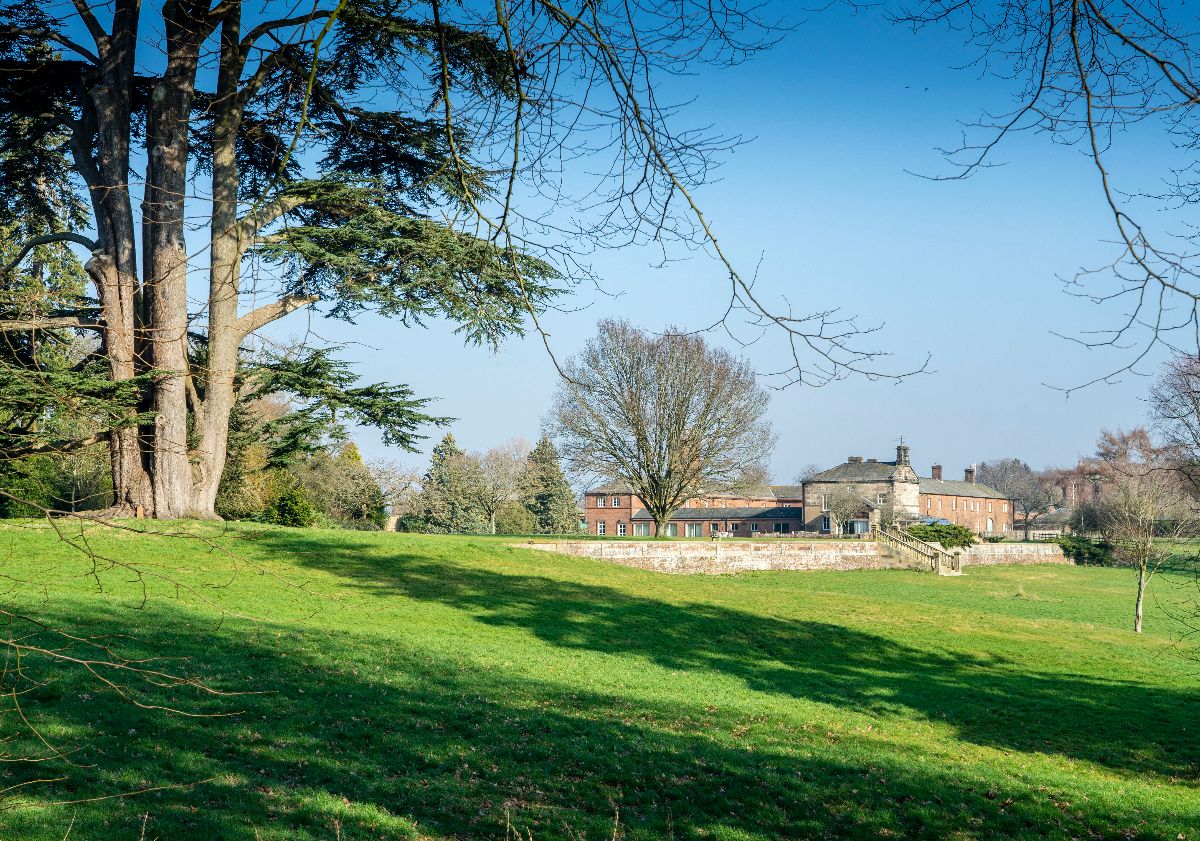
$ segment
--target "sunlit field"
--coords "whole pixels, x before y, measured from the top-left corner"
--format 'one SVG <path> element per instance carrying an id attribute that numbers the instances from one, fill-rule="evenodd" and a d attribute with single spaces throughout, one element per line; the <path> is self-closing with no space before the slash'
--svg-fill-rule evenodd
<path id="1" fill-rule="evenodd" d="M 664 576 L 590 560 L 510 548 L 504 540 L 197 525 L 181 537 L 92 529 L 85 551 L 65 544 L 45 524 L 0 526 L 8 607 L 81 637 L 98 637 L 124 657 L 159 658 L 151 667 L 196 678 L 222 696 L 191 687 L 147 688 L 132 674 L 97 672 L 137 691 L 125 698 L 80 667 L 33 654 L 5 679 L 40 740 L 7 702 L 3 720 L 6 756 L 44 759 L 6 763 L 0 838 L 42 839 L 320 839 L 421 838 L 648 839 L 910 838 L 1200 839 L 1200 662 L 1187 659 L 1176 615 L 1197 592 L 1190 577 L 1166 573 L 1152 582 L 1144 635 L 1131 633 L 1134 574 L 1123 570 L 1061 566 L 970 568 L 958 579 L 907 571 L 761 573 L 719 577 Z M 77 658 L 96 648 L 13 623 L 24 644 L 59 647 Z"/>

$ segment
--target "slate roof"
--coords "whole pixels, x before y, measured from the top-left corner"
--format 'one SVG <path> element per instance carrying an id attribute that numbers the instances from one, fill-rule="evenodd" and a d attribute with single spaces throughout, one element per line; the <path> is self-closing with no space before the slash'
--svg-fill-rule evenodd
<path id="1" fill-rule="evenodd" d="M 584 493 L 626 494 L 629 494 L 633 492 L 631 487 L 626 483 L 608 483 L 603 485 L 598 486 L 587 489 Z"/>
<path id="2" fill-rule="evenodd" d="M 994 499 L 1007 499 L 1002 493 L 986 485 L 958 480 L 943 480 L 921 477 L 919 491 L 923 494 L 938 494 L 954 496 Z"/>
<path id="3" fill-rule="evenodd" d="M 864 461 L 862 462 L 847 462 L 819 473 L 810 478 L 810 482 L 856 482 L 885 481 L 891 479 L 898 464 L 894 461 L 889 462 L 877 461 L 872 462 Z"/>
<path id="4" fill-rule="evenodd" d="M 668 520 L 698 521 L 735 520 L 788 520 L 803 522 L 803 507 L 774 507 L 768 508 L 734 507 L 732 508 L 691 508 L 677 509 Z M 632 515 L 631 520 L 653 521 L 653 517 L 644 509 L 640 509 Z"/>

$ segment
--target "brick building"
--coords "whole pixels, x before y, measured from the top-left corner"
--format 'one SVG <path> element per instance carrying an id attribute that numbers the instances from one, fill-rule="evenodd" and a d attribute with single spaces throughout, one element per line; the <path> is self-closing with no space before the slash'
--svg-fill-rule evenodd
<path id="1" fill-rule="evenodd" d="M 694 537 L 709 537 L 720 534 L 747 536 L 761 533 L 788 534 L 803 530 L 803 493 L 800 485 L 777 485 L 735 494 L 714 493 L 687 500 L 666 525 L 665 536 Z M 585 493 L 584 516 L 587 531 L 592 534 L 615 536 L 651 536 L 654 531 L 653 519 L 627 485 L 606 485 L 590 489 Z"/>
<path id="2" fill-rule="evenodd" d="M 708 494 L 689 500 L 673 514 L 666 527 L 665 536 L 708 537 L 722 534 L 745 536 L 807 532 L 830 533 L 832 524 L 827 505 L 833 494 L 848 490 L 862 499 L 862 511 L 845 526 L 847 531 L 859 533 L 886 521 L 942 520 L 964 526 L 979 534 L 1007 534 L 1013 532 L 1013 504 L 999 492 L 976 482 L 974 467 L 965 468 L 963 480 L 944 480 L 942 465 L 933 465 L 929 477 L 920 477 L 911 466 L 908 447 L 900 444 L 894 461 L 849 457 L 846 462 L 812 476 L 801 485 L 777 485 L 737 494 Z M 606 485 L 587 490 L 584 501 L 584 522 L 588 533 L 611 536 L 652 536 L 653 519 L 627 485 Z"/>
<path id="3" fill-rule="evenodd" d="M 966 527 L 979 534 L 1005 534 L 1013 531 L 1013 504 L 998 491 L 976 482 L 975 467 L 965 468 L 962 481 L 944 479 L 941 464 L 932 465 L 930 477 L 920 477 L 911 466 L 908 446 L 899 445 L 894 462 L 852 457 L 842 464 L 811 477 L 804 485 L 807 531 L 827 532 L 831 529 L 827 501 L 833 493 L 847 489 L 864 498 L 864 511 L 850 524 L 850 531 L 862 532 L 879 521 L 891 519 L 898 521 L 943 520 Z"/>

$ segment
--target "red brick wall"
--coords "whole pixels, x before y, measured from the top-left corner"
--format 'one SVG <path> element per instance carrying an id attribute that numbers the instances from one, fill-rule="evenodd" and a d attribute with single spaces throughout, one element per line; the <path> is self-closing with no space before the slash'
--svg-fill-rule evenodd
<path id="1" fill-rule="evenodd" d="M 945 519 L 980 533 L 988 532 L 988 518 L 992 519 L 992 533 L 1005 533 L 1013 530 L 1013 506 L 1008 500 L 921 493 L 920 498 L 920 515 Z"/>
<path id="2" fill-rule="evenodd" d="M 646 507 L 638 497 L 627 493 L 614 493 L 603 494 L 585 493 L 584 511 L 588 534 L 598 535 L 597 523 L 605 523 L 605 536 L 620 536 L 620 525 L 625 524 L 626 536 L 633 536 L 632 514 Z M 759 507 L 764 508 L 792 506 L 796 511 L 792 527 L 796 531 L 803 530 L 802 503 L 800 499 L 706 497 L 688 500 L 682 507 L 691 509 L 721 507 Z M 738 535 L 753 534 L 749 521 L 739 521 Z M 772 520 L 759 523 L 760 533 L 772 533 L 774 527 Z M 702 537 L 710 536 L 711 524 L 714 520 L 703 520 Z M 686 535 L 685 521 L 679 520 L 677 524 L 678 536 L 682 537 Z M 721 521 L 724 528 L 735 520 Z M 615 496 L 620 504 L 614 508 L 612 502 Z M 604 507 L 598 504 L 600 496 L 604 498 Z"/>
<path id="3" fill-rule="evenodd" d="M 585 497 L 585 516 L 588 534 L 598 534 L 597 522 L 605 523 L 605 536 L 619 536 L 619 524 L 625 523 L 627 535 L 632 535 L 631 519 L 634 511 L 644 507 L 640 500 L 627 493 L 597 494 L 587 493 Z M 598 501 L 600 497 L 604 497 L 605 507 L 599 507 Z M 618 499 L 619 504 L 615 509 L 612 505 L 614 497 Z"/>

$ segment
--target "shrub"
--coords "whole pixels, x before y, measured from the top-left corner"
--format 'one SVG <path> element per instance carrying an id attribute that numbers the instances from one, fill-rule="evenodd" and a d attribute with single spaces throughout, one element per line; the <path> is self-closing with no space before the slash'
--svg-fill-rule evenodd
<path id="1" fill-rule="evenodd" d="M 502 504 L 496 514 L 496 534 L 525 535 L 537 533 L 538 523 L 534 515 L 520 502 L 510 501 Z"/>
<path id="2" fill-rule="evenodd" d="M 400 516 L 394 529 L 398 532 L 413 533 L 427 533 L 430 529 L 429 523 L 422 517 L 418 514 L 412 513 L 407 513 Z"/>
<path id="3" fill-rule="evenodd" d="M 262 516 L 264 522 L 293 527 L 311 527 L 316 520 L 318 513 L 301 488 L 290 487 L 281 490 L 271 498 Z"/>
<path id="4" fill-rule="evenodd" d="M 1096 541 L 1080 535 L 1065 535 L 1053 541 L 1061 547 L 1065 556 L 1078 564 L 1107 566 L 1115 563 L 1112 553 L 1112 545 L 1104 540 Z"/>
<path id="5" fill-rule="evenodd" d="M 943 548 L 948 549 L 959 547 L 971 547 L 976 541 L 974 533 L 964 526 L 951 524 L 929 524 L 927 525 L 913 525 L 908 528 L 908 533 L 914 537 L 930 543 L 939 543 Z"/>
<path id="6" fill-rule="evenodd" d="M 984 540 L 989 543 L 998 543 L 1003 541 L 1004 537 L 1001 535 L 985 535 Z"/>

